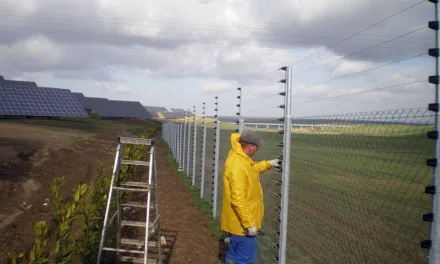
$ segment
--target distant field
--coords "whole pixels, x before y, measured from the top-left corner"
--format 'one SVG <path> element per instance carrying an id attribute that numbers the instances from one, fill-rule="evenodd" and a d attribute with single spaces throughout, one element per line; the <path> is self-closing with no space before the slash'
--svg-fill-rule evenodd
<path id="1" fill-rule="evenodd" d="M 429 195 L 424 194 L 424 187 L 431 184 L 432 170 L 426 166 L 426 159 L 432 156 L 433 142 L 426 137 L 426 133 L 434 128 L 429 126 L 391 125 L 366 124 L 347 127 L 321 127 L 294 129 L 292 136 L 288 245 L 289 263 L 424 263 L 424 252 L 420 247 L 420 241 L 428 237 L 428 225 L 422 221 L 422 215 L 430 211 L 431 204 Z M 260 261 L 267 263 L 274 262 L 269 255 L 278 253 L 273 245 L 278 239 L 272 232 L 279 226 L 274 220 L 279 218 L 279 212 L 275 207 L 279 205 L 280 186 L 274 181 L 280 179 L 281 174 L 273 170 L 260 176 L 264 188 L 266 209 L 264 230 L 267 235 L 260 240 Z M 282 135 L 271 130 L 258 129 L 266 144 L 254 159 L 269 159 L 281 154 L 281 148 L 277 146 L 282 140 Z M 230 125 L 222 125 L 220 145 L 220 187 L 224 161 L 230 147 L 229 136 L 237 127 Z M 213 127 L 209 126 L 208 135 L 215 133 Z M 208 145 L 214 144 L 208 141 Z"/>

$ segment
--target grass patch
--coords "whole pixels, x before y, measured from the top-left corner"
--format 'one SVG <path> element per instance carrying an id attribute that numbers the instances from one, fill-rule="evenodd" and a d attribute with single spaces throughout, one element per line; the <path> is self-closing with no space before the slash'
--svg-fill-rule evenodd
<path id="1" fill-rule="evenodd" d="M 80 143 L 85 142 L 88 140 L 82 137 L 72 137 L 72 141 L 75 143 Z"/>
<path id="2" fill-rule="evenodd" d="M 434 142 L 426 137 L 427 132 L 433 130 L 433 125 L 389 124 L 371 124 L 365 123 L 339 127 L 323 126 L 295 128 L 292 134 L 290 169 L 287 257 L 287 263 L 423 263 L 426 253 L 420 246 L 420 242 L 429 236 L 429 224 L 422 221 L 421 216 L 431 210 L 431 196 L 424 194 L 424 187 L 432 184 L 432 168 L 426 166 L 426 159 L 432 157 Z M 267 234 L 259 239 L 260 257 L 263 263 L 269 263 L 273 260 L 268 257 L 278 255 L 275 245 L 280 238 L 273 232 L 279 230 L 279 225 L 275 220 L 281 216 L 277 208 L 280 204 L 280 199 L 275 195 L 281 193 L 281 188 L 276 182 L 282 175 L 278 172 L 271 170 L 260 175 L 264 196 L 265 212 L 262 229 Z M 253 157 L 255 161 L 274 158 L 281 154 L 282 148 L 277 145 L 282 142 L 283 136 L 272 129 L 249 127 L 261 135 L 266 145 Z M 223 167 L 226 156 L 230 148 L 230 134 L 235 132 L 236 127 L 221 122 L 219 163 L 218 208 L 221 209 Z M 205 178 L 205 199 L 211 198 L 211 182 L 215 124 L 209 124 L 207 128 Z M 196 161 L 200 159 L 201 123 L 198 123 L 197 156 Z M 213 220 L 207 226 L 215 237 L 218 224 Z"/>
<path id="3" fill-rule="evenodd" d="M 89 124 L 94 126 L 105 127 L 117 127 L 126 129 L 132 131 L 136 132 L 137 131 L 143 131 L 147 127 L 158 125 L 158 123 L 154 121 L 145 121 L 145 125 L 141 124 L 129 124 L 120 122 L 117 120 L 109 120 L 90 118 L 62 118 L 59 120 Z"/>
<path id="4" fill-rule="evenodd" d="M 162 138 L 160 141 L 161 145 L 165 151 L 169 167 L 175 170 L 176 173 L 180 179 L 184 186 L 187 191 L 191 194 L 191 198 L 193 202 L 199 210 L 208 215 L 211 216 L 213 208 L 211 204 L 207 201 L 200 197 L 200 190 L 196 186 L 192 186 L 192 182 L 185 172 L 178 171 L 178 163 L 174 158 L 171 150 L 165 141 Z M 220 224 L 218 220 L 212 219 L 205 224 L 211 236 L 219 240 L 226 237 L 225 233 L 220 229 Z"/>
<path id="5" fill-rule="evenodd" d="M 289 211 L 287 249 L 287 259 L 292 263 L 316 263 L 324 261 L 331 263 L 349 262 L 354 263 L 422 263 L 426 252 L 419 247 L 419 242 L 429 236 L 429 225 L 422 221 L 421 215 L 430 211 L 431 196 L 424 194 L 424 187 L 430 185 L 432 180 L 432 170 L 426 164 L 426 160 L 432 156 L 434 143 L 426 137 L 426 133 L 431 130 L 433 126 L 389 125 L 367 125 L 354 125 L 348 128 L 323 127 L 318 129 L 306 129 L 292 133 L 290 172 Z M 281 201 L 273 195 L 280 192 L 280 187 L 273 182 L 282 175 L 268 175 L 264 173 L 260 177 L 264 192 L 265 214 L 263 226 L 266 236 L 262 238 L 259 245 L 264 256 L 277 254 L 271 247 L 279 238 L 272 232 L 278 230 L 278 224 L 272 220 L 279 218 L 279 212 L 274 209 Z M 281 150 L 277 145 L 282 142 L 282 135 L 274 132 L 259 130 L 266 146 L 254 156 L 254 160 L 268 159 L 280 154 Z M 220 176 L 225 156 L 229 148 L 229 136 L 233 131 L 223 126 L 220 135 Z M 208 128 L 207 135 L 214 135 L 214 128 Z M 221 198 L 221 183 L 218 192 Z"/>

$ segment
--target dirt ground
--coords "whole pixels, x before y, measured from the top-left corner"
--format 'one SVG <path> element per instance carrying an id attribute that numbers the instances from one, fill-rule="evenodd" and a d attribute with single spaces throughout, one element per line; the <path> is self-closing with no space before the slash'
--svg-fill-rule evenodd
<path id="1" fill-rule="evenodd" d="M 97 126 L 92 124 L 63 121 L 33 120 L 1 120 L 0 125 L 0 198 L 2 202 L 0 210 L 0 263 L 6 263 L 7 253 L 13 251 L 28 251 L 32 244 L 32 226 L 39 220 L 50 220 L 51 211 L 50 204 L 51 195 L 50 184 L 55 176 L 64 176 L 65 181 L 60 191 L 65 194 L 70 193 L 73 187 L 80 182 L 91 182 L 95 176 L 99 163 L 105 162 L 105 171 L 109 172 L 116 147 L 116 136 L 138 136 L 141 130 L 137 131 L 132 127 L 128 128 L 123 126 Z M 214 238 L 210 237 L 204 225 L 208 220 L 207 216 L 197 210 L 176 174 L 168 166 L 162 146 L 158 145 L 158 182 L 161 223 L 163 233 L 171 243 L 171 250 L 168 257 L 170 264 L 191 263 L 219 263 L 219 243 Z M 146 125 L 140 121 L 128 121 L 113 121 L 129 125 Z"/>
<path id="2" fill-rule="evenodd" d="M 157 159 L 159 199 L 161 218 L 161 228 L 169 232 L 170 231 L 177 234 L 169 264 L 199 263 L 214 264 L 220 263 L 219 260 L 220 246 L 219 242 L 209 235 L 207 228 L 203 225 L 209 221 L 208 216 L 197 210 L 192 201 L 190 195 L 185 189 L 179 178 L 171 168 L 169 168 L 163 146 L 159 145 L 157 152 Z"/>

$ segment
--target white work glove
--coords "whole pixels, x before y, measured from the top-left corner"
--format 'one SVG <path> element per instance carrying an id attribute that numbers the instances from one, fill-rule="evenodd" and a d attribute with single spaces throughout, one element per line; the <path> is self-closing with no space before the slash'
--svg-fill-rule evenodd
<path id="1" fill-rule="evenodd" d="M 273 167 L 280 168 L 281 168 L 281 167 L 280 163 L 279 165 L 280 159 L 274 159 L 269 161 L 271 166 Z"/>
<path id="2" fill-rule="evenodd" d="M 256 236 L 257 234 L 257 229 L 255 225 L 247 229 L 248 233 L 246 234 L 249 236 Z"/>

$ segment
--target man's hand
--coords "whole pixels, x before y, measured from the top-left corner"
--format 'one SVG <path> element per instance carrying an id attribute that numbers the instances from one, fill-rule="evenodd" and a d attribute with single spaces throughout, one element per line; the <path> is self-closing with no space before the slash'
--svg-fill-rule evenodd
<path id="1" fill-rule="evenodd" d="M 255 225 L 247 229 L 248 232 L 247 233 L 248 236 L 256 236 L 257 234 L 257 229 Z"/>
<path id="2" fill-rule="evenodd" d="M 269 161 L 271 166 L 273 167 L 280 168 L 281 168 L 281 164 L 280 166 L 281 160 L 279 159 L 274 159 Z"/>

